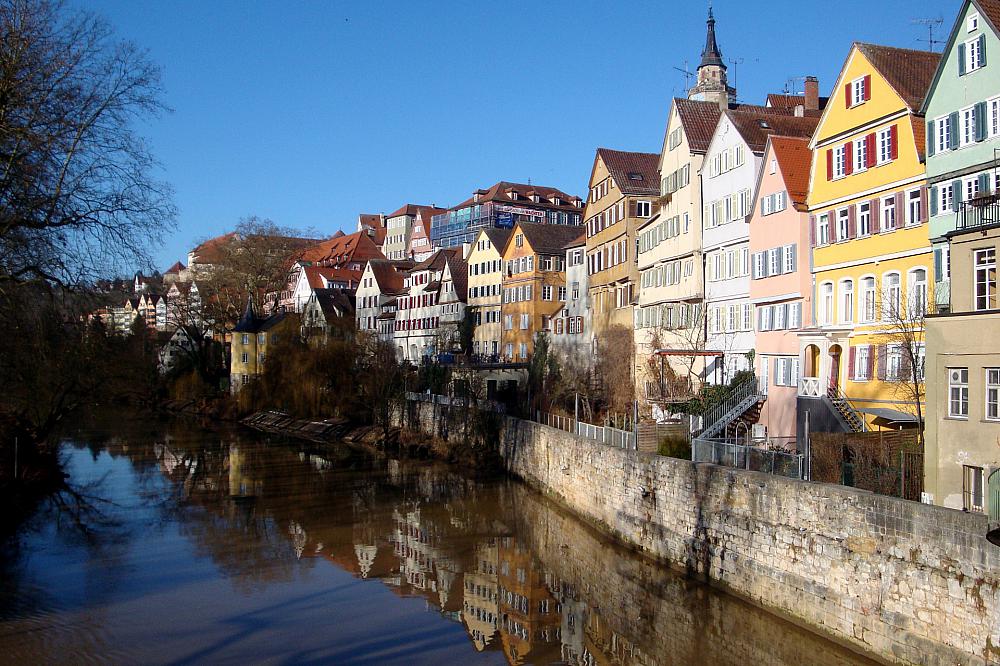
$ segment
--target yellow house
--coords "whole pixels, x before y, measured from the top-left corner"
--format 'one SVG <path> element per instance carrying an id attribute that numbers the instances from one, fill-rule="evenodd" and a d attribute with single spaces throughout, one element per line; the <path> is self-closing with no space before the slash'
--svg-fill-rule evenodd
<path id="1" fill-rule="evenodd" d="M 582 227 L 561 225 L 517 222 L 503 249 L 504 275 L 502 285 L 502 356 L 509 361 L 526 362 L 532 354 L 535 333 L 549 330 L 550 318 L 564 306 L 567 296 L 565 262 L 566 244 L 577 242 L 583 234 Z"/>
<path id="2" fill-rule="evenodd" d="M 490 358 L 500 356 L 502 288 L 504 269 L 501 253 L 511 233 L 511 229 L 495 228 L 489 228 L 479 231 L 473 243 L 467 260 L 468 266 L 468 278 L 467 307 L 474 308 L 476 323 L 473 336 L 473 354 Z"/>
<path id="3" fill-rule="evenodd" d="M 262 373 L 269 353 L 284 335 L 297 334 L 297 318 L 282 311 L 266 317 L 258 317 L 252 299 L 248 299 L 247 307 L 232 333 L 230 351 L 230 390 L 234 394 Z"/>
<path id="4" fill-rule="evenodd" d="M 928 215 L 924 157 L 925 126 L 919 110 L 935 72 L 940 54 L 859 43 L 852 47 L 810 144 L 813 160 L 807 201 L 812 249 L 814 326 L 800 334 L 801 368 L 798 412 L 810 410 L 812 430 L 853 430 L 914 425 L 918 392 L 912 390 L 912 372 L 922 377 L 923 316 L 933 297 L 929 294 L 932 257 L 927 225 Z M 825 402 L 830 409 L 819 409 L 815 401 Z"/>

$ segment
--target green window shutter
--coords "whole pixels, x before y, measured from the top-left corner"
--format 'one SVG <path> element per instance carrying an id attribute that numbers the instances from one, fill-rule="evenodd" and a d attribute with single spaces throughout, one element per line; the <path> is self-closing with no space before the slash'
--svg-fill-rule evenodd
<path id="1" fill-rule="evenodd" d="M 933 250 L 935 282 L 941 282 L 943 279 L 942 251 L 939 247 Z"/>
<path id="2" fill-rule="evenodd" d="M 980 56 L 981 67 L 985 67 L 987 63 L 986 54 L 986 37 L 985 33 L 980 36 L 979 40 L 979 44 Z"/>
<path id="3" fill-rule="evenodd" d="M 989 174 L 983 173 L 978 175 L 978 192 L 982 195 L 986 193 L 989 188 Z"/>
<path id="4" fill-rule="evenodd" d="M 929 187 L 930 203 L 930 216 L 936 216 L 938 213 L 938 185 L 932 185 Z"/>
<path id="5" fill-rule="evenodd" d="M 987 132 L 987 124 L 986 120 L 987 114 L 987 107 L 986 102 L 980 102 L 975 105 L 975 140 L 978 142 L 985 140 Z"/>
<path id="6" fill-rule="evenodd" d="M 949 148 L 953 150 L 958 148 L 959 144 L 959 115 L 957 111 L 949 115 L 948 121 L 949 125 Z"/>
<path id="7" fill-rule="evenodd" d="M 933 156 L 935 153 L 935 134 L 934 129 L 935 125 L 935 121 L 928 121 L 926 135 L 927 156 Z"/>
<path id="8" fill-rule="evenodd" d="M 958 58 L 959 76 L 964 76 L 966 73 L 966 47 L 964 43 L 958 43 Z"/>
<path id="9" fill-rule="evenodd" d="M 952 188 L 953 200 L 957 210 L 958 204 L 962 202 L 962 180 L 955 180 L 952 184 Z"/>

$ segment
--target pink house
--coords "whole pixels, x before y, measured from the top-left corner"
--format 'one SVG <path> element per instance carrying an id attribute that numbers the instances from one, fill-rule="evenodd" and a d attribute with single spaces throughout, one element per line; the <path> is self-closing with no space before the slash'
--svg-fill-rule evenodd
<path id="1" fill-rule="evenodd" d="M 750 218 L 749 249 L 751 260 L 750 299 L 755 308 L 755 368 L 762 390 L 768 394 L 761 410 L 759 422 L 767 427 L 767 435 L 773 443 L 795 448 L 796 428 L 796 406 L 800 372 L 798 331 L 812 324 L 812 290 L 810 240 L 806 200 L 812 156 L 808 138 L 773 136 L 768 138 L 756 187 L 754 211 Z"/>

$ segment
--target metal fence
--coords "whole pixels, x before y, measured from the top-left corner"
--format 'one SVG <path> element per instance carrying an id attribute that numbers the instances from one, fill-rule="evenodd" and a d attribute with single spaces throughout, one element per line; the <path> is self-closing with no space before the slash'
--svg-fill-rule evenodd
<path id="1" fill-rule="evenodd" d="M 597 426 L 581 422 L 577 422 L 577 434 L 587 438 L 607 445 L 629 450 L 636 450 L 636 440 L 634 432 L 617 429 L 609 426 Z"/>
<path id="2" fill-rule="evenodd" d="M 576 432 L 576 421 L 571 417 L 544 412 L 540 411 L 536 411 L 535 416 L 535 422 L 562 430 L 568 432 L 572 433 Z"/>
<path id="3" fill-rule="evenodd" d="M 406 392 L 405 396 L 408 401 L 428 402 L 428 403 L 462 407 L 465 406 L 465 398 L 457 396 L 451 396 L 427 393 Z M 501 414 L 506 413 L 506 406 L 502 403 L 491 400 L 481 400 L 475 405 L 481 410 L 493 411 Z"/>
<path id="4" fill-rule="evenodd" d="M 804 478 L 805 462 L 805 455 L 776 449 L 761 448 L 748 444 L 741 444 L 734 440 L 695 438 L 692 442 L 692 460 L 696 462 L 706 462 L 736 468 L 762 472 L 799 479 Z"/>

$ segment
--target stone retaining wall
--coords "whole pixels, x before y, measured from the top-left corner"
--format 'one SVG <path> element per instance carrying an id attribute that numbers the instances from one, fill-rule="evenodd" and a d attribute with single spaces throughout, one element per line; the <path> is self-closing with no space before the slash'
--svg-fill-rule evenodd
<path id="1" fill-rule="evenodd" d="M 1000 550 L 985 540 L 985 517 L 822 483 L 813 483 L 607 447 L 563 431 L 505 416 L 501 436 L 501 454 L 509 471 L 628 545 L 724 585 L 732 591 L 858 648 L 895 662 L 939 665 L 1000 663 L 1000 627 L 998 585 Z M 439 404 L 411 403 L 408 422 L 425 433 L 436 433 L 439 420 L 447 417 Z"/>

